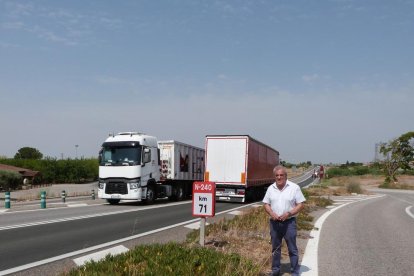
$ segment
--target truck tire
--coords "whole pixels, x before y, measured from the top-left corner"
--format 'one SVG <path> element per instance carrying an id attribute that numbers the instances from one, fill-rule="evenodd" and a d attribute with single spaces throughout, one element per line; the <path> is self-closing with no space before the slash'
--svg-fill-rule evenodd
<path id="1" fill-rule="evenodd" d="M 173 192 L 172 196 L 169 197 L 169 200 L 174 201 L 180 201 L 184 199 L 185 197 L 185 192 L 182 184 L 178 184 L 173 188 Z"/>
<path id="2" fill-rule="evenodd" d="M 146 204 L 152 204 L 154 202 L 155 198 L 155 190 L 153 185 L 147 185 L 146 195 L 146 199 L 144 200 Z"/>
<path id="3" fill-rule="evenodd" d="M 107 202 L 112 205 L 116 205 L 119 204 L 120 200 L 121 199 L 107 199 Z"/>

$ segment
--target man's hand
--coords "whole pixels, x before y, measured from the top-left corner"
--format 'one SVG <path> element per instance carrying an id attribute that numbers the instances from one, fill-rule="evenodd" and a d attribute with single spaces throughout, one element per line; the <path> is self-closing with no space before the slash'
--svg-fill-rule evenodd
<path id="1" fill-rule="evenodd" d="M 284 213 L 281 217 L 280 215 L 280 220 L 283 221 L 284 221 L 288 219 L 289 219 L 290 215 L 290 214 L 291 213 L 288 212 Z"/>

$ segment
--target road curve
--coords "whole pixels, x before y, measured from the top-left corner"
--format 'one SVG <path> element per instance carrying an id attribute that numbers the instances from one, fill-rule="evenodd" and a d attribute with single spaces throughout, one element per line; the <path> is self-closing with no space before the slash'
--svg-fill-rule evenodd
<path id="1" fill-rule="evenodd" d="M 409 191 L 382 191 L 376 191 L 386 195 L 383 197 L 349 204 L 337 211 L 327 218 L 321 231 L 318 252 L 318 264 L 319 276 L 345 275 L 413 275 L 414 267 L 413 257 L 414 243 L 414 219 L 406 212 L 407 208 L 414 205 L 414 193 Z"/>

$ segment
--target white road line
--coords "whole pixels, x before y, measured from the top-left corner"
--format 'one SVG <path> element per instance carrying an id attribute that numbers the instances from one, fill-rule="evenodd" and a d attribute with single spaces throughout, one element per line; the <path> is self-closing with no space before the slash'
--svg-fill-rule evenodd
<path id="1" fill-rule="evenodd" d="M 77 204 L 67 204 L 67 207 L 79 207 L 88 206 L 88 204 L 86 203 L 79 203 Z"/>
<path id="2" fill-rule="evenodd" d="M 332 201 L 337 202 L 351 202 L 352 200 L 352 202 L 358 199 L 335 199 Z"/>
<path id="3" fill-rule="evenodd" d="M 77 266 L 81 266 L 87 264 L 85 263 L 93 261 L 97 262 L 104 258 L 108 255 L 114 256 L 129 251 L 129 249 L 124 246 L 120 245 L 116 246 L 108 249 L 99 251 L 91 254 L 80 257 L 73 260 L 76 264 Z"/>
<path id="4" fill-rule="evenodd" d="M 83 254 L 103 248 L 111 246 L 142 237 L 156 233 L 173 228 L 195 222 L 200 220 L 200 218 L 196 218 L 191 220 L 168 226 L 157 229 L 136 235 L 113 241 L 94 246 L 76 251 L 71 252 L 61 255 L 53 257 L 39 261 L 16 267 L 1 271 L 0 272 L 0 276 L 18 272 L 24 270 L 32 268 L 38 266 L 53 262 L 79 255 Z M 217 213 L 215 214 L 217 215 L 224 214 L 222 213 L 230 212 L 235 210 L 252 206 L 252 204 L 249 204 L 238 207 Z"/>
<path id="5" fill-rule="evenodd" d="M 303 276 L 318 276 L 318 247 L 320 235 L 322 228 L 322 226 L 327 217 L 337 210 L 352 203 L 361 201 L 386 196 L 384 195 L 379 196 L 375 196 L 352 202 L 344 203 L 343 205 L 337 206 L 323 214 L 316 222 L 313 229 L 310 234 L 312 238 L 308 240 L 308 241 L 301 264 L 301 270 L 300 274 Z"/>
<path id="6" fill-rule="evenodd" d="M 200 222 L 198 222 L 200 221 L 196 222 L 183 226 L 190 229 L 196 230 L 200 228 Z M 206 226 L 210 224 L 206 222 Z"/>
<path id="7" fill-rule="evenodd" d="M 149 209 L 153 209 L 157 208 L 166 207 L 174 205 L 187 204 L 191 202 L 185 202 L 183 203 L 172 203 L 167 205 L 159 206 L 152 206 L 144 207 L 140 209 L 135 209 L 116 211 L 108 212 L 97 214 L 88 215 L 58 219 L 42 221 L 35 222 L 22 224 L 12 225 L 0 227 L 0 231 L 18 228 L 33 226 L 48 224 L 60 222 L 70 221 L 89 218 L 98 217 L 117 214 L 132 212 L 140 211 Z M 7 214 L 13 214 L 11 213 L 4 213 Z M 52 210 L 56 210 L 58 208 L 56 208 Z M 32 210 L 35 211 L 40 211 L 38 210 Z"/>
<path id="8" fill-rule="evenodd" d="M 414 206 L 408 206 L 405 210 L 407 214 L 413 218 L 414 220 L 414 214 L 409 210 Z"/>
<path id="9" fill-rule="evenodd" d="M 243 212 L 241 211 L 236 210 L 236 211 L 229 212 L 228 214 L 237 216 L 243 214 Z"/>

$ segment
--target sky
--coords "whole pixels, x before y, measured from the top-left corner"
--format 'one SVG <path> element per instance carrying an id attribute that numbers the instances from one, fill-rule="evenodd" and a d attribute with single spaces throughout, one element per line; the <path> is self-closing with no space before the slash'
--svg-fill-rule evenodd
<path id="1" fill-rule="evenodd" d="M 371 162 L 375 156 L 375 144 L 388 141 L 414 129 L 414 0 L 232 0 L 134 0 L 112 1 L 107 0 L 35 1 L 0 0 L 0 156 L 12 158 L 21 147 L 34 147 L 46 156 L 59 158 L 96 157 L 102 143 L 111 132 L 136 131 L 155 136 L 160 140 L 175 140 L 204 148 L 206 135 L 248 135 L 278 150 L 282 160 L 293 163 L 310 161 L 316 163 Z"/>

